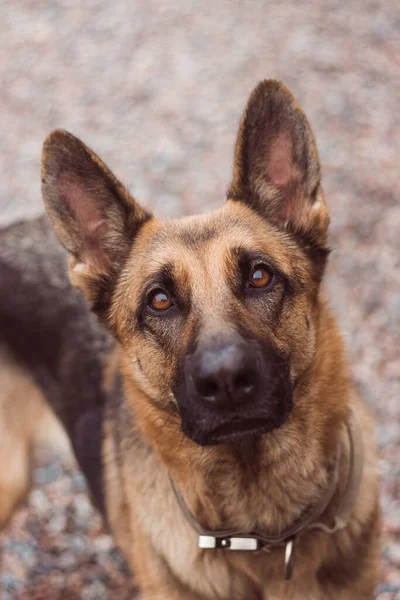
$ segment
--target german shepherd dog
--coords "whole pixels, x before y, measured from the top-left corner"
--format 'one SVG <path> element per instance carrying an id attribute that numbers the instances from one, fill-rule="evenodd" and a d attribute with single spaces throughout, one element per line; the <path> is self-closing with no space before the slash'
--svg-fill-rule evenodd
<path id="1" fill-rule="evenodd" d="M 253 90 L 241 121 L 234 156 L 233 178 L 224 206 L 211 214 L 160 221 L 140 207 L 100 159 L 73 135 L 61 130 L 51 133 L 44 143 L 42 169 L 43 198 L 55 236 L 45 219 L 9 226 L 0 235 L 0 327 L 2 360 L 0 388 L 0 452 L 3 468 L 0 473 L 0 522 L 5 523 L 29 489 L 29 457 L 48 405 L 64 426 L 95 503 L 135 573 L 145 600 L 296 600 L 372 600 L 377 581 L 380 552 L 380 515 L 375 453 L 370 416 L 352 386 L 342 339 L 320 286 L 328 256 L 327 239 L 329 216 L 321 185 L 317 150 L 309 122 L 289 90 L 277 80 L 264 80 Z"/>

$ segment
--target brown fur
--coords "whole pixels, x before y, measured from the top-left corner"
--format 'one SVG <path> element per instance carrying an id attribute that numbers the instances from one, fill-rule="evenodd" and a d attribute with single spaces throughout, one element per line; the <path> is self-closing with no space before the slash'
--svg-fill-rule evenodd
<path id="1" fill-rule="evenodd" d="M 215 213 L 162 222 L 145 213 L 92 152 L 69 134 L 55 131 L 45 142 L 43 164 L 43 192 L 48 215 L 61 242 L 68 251 L 71 281 L 81 290 L 119 342 L 106 366 L 103 387 L 109 390 L 122 372 L 126 399 L 105 406 L 103 457 L 107 518 L 117 541 L 133 567 L 146 599 L 196 599 L 365 600 L 373 598 L 379 555 L 379 514 L 374 447 L 370 417 L 351 386 L 343 342 L 320 286 L 328 253 L 326 246 L 329 217 L 322 190 L 316 145 L 308 121 L 288 89 L 276 81 L 264 81 L 254 90 L 243 117 L 236 146 L 233 180 L 226 204 Z M 294 405 L 283 425 L 267 434 L 202 448 L 181 431 L 181 417 L 175 391 L 182 382 L 182 366 L 186 356 L 200 340 L 217 338 L 236 330 L 277 353 L 289 367 Z M 257 554 L 198 550 L 195 533 L 185 521 L 173 495 L 167 474 L 173 477 L 192 513 L 208 528 L 261 529 L 275 534 L 292 524 L 308 506 L 315 503 L 329 484 L 329 475 L 339 441 L 344 446 L 338 487 L 322 519 L 330 525 L 348 476 L 349 451 L 344 429 L 351 408 L 363 427 L 366 458 L 361 489 L 348 527 L 332 536 L 322 532 L 309 532 L 299 538 L 295 573 L 291 582 L 283 581 L 283 547 Z M 276 274 L 276 284 L 267 295 L 251 295 L 243 290 L 241 264 L 254 254 L 265 259 Z M 155 316 L 146 306 L 146 293 L 161 281 L 172 285 L 177 308 L 165 316 Z"/>

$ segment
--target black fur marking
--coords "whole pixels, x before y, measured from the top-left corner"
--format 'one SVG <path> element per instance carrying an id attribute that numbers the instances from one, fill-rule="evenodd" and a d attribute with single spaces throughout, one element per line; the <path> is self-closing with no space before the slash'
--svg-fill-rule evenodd
<path id="1" fill-rule="evenodd" d="M 318 282 L 322 279 L 331 249 L 319 243 L 313 230 L 304 228 L 299 229 L 288 223 L 285 228 L 285 230 L 301 249 L 306 256 L 311 262 L 313 266 L 313 277 L 316 282 Z"/>
<path id="2" fill-rule="evenodd" d="M 190 248 L 196 247 L 199 245 L 204 244 L 212 240 L 216 237 L 221 233 L 220 229 L 212 224 L 202 228 L 191 228 L 187 230 L 184 230 L 179 233 L 179 238 L 181 242 Z"/>
<path id="3" fill-rule="evenodd" d="M 95 505 L 102 514 L 106 515 L 106 510 L 103 486 L 102 450 L 103 416 L 103 408 L 99 406 L 88 410 L 81 415 L 76 421 L 73 431 L 74 450 L 80 466 L 86 477 L 89 484 L 89 488 Z"/>

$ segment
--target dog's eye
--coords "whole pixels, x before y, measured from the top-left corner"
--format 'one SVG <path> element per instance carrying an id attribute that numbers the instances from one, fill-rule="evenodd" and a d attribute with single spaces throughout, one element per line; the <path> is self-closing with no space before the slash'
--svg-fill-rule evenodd
<path id="1" fill-rule="evenodd" d="M 273 277 L 271 273 L 265 266 L 261 265 L 257 265 L 251 268 L 249 275 L 249 282 L 252 287 L 261 288 L 266 287 L 271 282 Z"/>
<path id="2" fill-rule="evenodd" d="M 166 310 L 171 307 L 172 303 L 172 296 L 166 291 L 160 288 L 158 288 L 152 292 L 149 298 L 149 304 L 154 311 L 162 312 Z"/>

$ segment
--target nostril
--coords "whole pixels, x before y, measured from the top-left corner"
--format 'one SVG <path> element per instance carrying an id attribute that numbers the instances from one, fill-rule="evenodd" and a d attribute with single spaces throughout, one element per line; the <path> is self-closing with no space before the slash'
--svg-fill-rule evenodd
<path id="1" fill-rule="evenodd" d="M 246 393 L 251 392 L 254 387 L 254 377 L 252 373 L 248 372 L 239 372 L 234 379 L 234 387 L 236 390 L 240 390 Z"/>
<path id="2" fill-rule="evenodd" d="M 211 398 L 215 397 L 218 393 L 219 389 L 218 383 L 214 379 L 210 378 L 203 379 L 197 380 L 197 386 L 198 391 L 203 397 L 207 398 Z"/>

